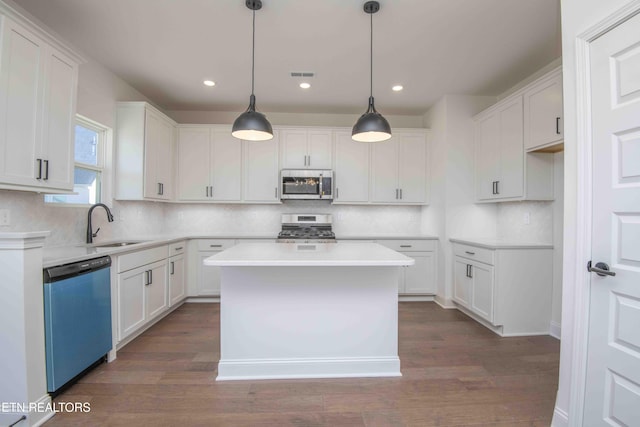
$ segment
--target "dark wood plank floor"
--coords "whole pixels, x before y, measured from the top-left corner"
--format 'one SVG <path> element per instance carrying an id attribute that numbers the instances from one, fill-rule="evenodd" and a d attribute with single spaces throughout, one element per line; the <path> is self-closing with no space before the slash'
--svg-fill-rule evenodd
<path id="1" fill-rule="evenodd" d="M 550 426 L 557 386 L 560 341 L 550 337 L 501 338 L 457 311 L 442 309 L 434 303 L 412 302 L 399 304 L 399 347 L 403 378 L 374 378 L 310 380 L 215 381 L 219 349 L 219 306 L 215 304 L 185 304 L 120 351 L 115 362 L 99 366 L 57 398 L 55 402 L 90 402 L 90 413 L 59 413 L 44 426 L 48 426 L 262 426 Z"/>

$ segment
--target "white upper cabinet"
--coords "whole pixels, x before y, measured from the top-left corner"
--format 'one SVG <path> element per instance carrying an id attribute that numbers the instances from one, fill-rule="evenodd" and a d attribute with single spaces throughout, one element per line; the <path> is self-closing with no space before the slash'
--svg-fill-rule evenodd
<path id="1" fill-rule="evenodd" d="M 394 131 L 392 138 L 384 142 L 371 144 L 371 202 L 376 203 L 407 204 L 426 204 L 428 196 L 428 154 L 426 133 L 422 132 Z"/>
<path id="2" fill-rule="evenodd" d="M 347 203 L 368 203 L 369 199 L 369 194 L 370 144 L 353 141 L 351 137 L 351 131 L 336 131 L 335 136 L 335 158 L 334 183 L 335 191 L 333 204 Z"/>
<path id="3" fill-rule="evenodd" d="M 475 155 L 476 195 L 479 202 L 531 200 L 553 200 L 553 154 L 549 152 L 525 152 L 525 141 L 531 141 L 532 136 L 543 148 L 556 144 L 561 136 L 561 119 L 557 108 L 562 108 L 562 101 L 557 99 L 556 95 L 561 93 L 561 82 L 557 78 L 557 71 L 553 71 L 508 97 L 474 117 L 475 125 Z"/>
<path id="4" fill-rule="evenodd" d="M 250 203 L 280 203 L 279 184 L 279 143 L 278 132 L 274 130 L 274 138 L 267 141 L 242 141 L 244 153 L 243 170 L 243 201 Z"/>
<path id="5" fill-rule="evenodd" d="M 524 162 L 523 145 L 523 138 L 522 97 L 516 97 L 500 104 L 476 122 L 476 175 L 477 195 L 480 200 L 522 197 L 523 193 Z"/>
<path id="6" fill-rule="evenodd" d="M 149 104 L 142 102 L 123 102 L 117 104 L 116 125 L 116 198 L 123 200 L 171 200 L 173 196 L 173 145 L 175 137 L 175 122 Z"/>
<path id="7" fill-rule="evenodd" d="M 73 190 L 73 134 L 77 92 L 78 67 L 81 59 L 38 28 L 19 23 L 2 14 L 0 9 L 0 28 L 2 44 L 0 54 L 0 188 L 54 193 Z"/>
<path id="8" fill-rule="evenodd" d="M 524 146 L 527 151 L 550 147 L 563 141 L 563 116 L 562 79 L 561 70 L 558 69 L 539 81 L 527 90 L 524 94 Z"/>
<path id="9" fill-rule="evenodd" d="M 283 128 L 279 129 L 281 150 L 281 167 L 284 169 L 332 169 L 332 134 L 331 129 L 324 129 L 318 128 L 314 129 L 298 128 Z"/>
<path id="10" fill-rule="evenodd" d="M 180 126 L 178 130 L 178 141 L 177 145 L 178 159 L 178 200 L 239 202 L 241 198 L 242 160 L 242 141 L 231 137 L 231 127 L 193 126 Z"/>

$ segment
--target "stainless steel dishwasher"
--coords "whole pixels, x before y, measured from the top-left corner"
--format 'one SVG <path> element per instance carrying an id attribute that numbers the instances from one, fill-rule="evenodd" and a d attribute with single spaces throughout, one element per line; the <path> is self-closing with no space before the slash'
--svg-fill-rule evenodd
<path id="1" fill-rule="evenodd" d="M 50 393 L 55 392 L 95 363 L 101 360 L 112 349 L 111 308 L 110 275 L 111 258 L 107 256 L 48 268 L 43 270 L 44 286 L 45 333 L 47 388 Z"/>

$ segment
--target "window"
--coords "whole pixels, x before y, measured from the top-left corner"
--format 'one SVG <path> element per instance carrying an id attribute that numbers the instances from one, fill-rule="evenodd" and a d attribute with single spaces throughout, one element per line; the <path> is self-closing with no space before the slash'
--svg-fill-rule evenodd
<path id="1" fill-rule="evenodd" d="M 97 203 L 101 201 L 103 169 L 104 169 L 105 136 L 107 132 L 107 128 L 77 115 L 75 130 L 75 147 L 74 190 L 75 194 L 45 195 L 45 202 L 50 203 L 80 205 L 88 205 Z"/>

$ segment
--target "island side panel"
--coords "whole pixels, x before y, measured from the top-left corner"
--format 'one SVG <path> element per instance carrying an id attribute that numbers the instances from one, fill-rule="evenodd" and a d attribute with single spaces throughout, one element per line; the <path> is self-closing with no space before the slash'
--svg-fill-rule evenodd
<path id="1" fill-rule="evenodd" d="M 397 284 L 401 267 L 306 267 L 222 267 L 221 314 L 221 356 L 218 379 L 346 377 L 355 376 L 399 376 Z"/>

